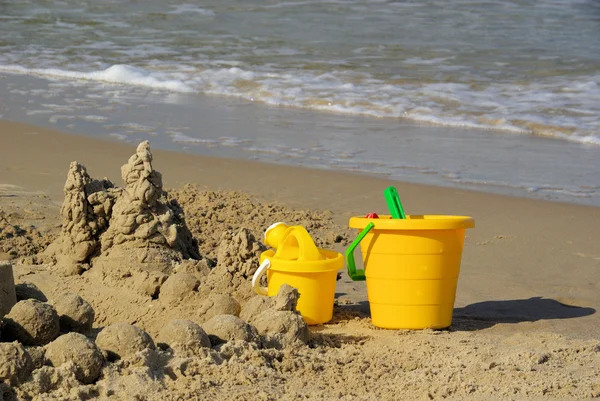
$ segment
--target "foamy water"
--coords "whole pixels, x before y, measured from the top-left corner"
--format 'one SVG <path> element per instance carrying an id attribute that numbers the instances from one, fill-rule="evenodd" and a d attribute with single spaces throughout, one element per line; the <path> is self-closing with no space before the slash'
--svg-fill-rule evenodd
<path id="1" fill-rule="evenodd" d="M 27 1 L 3 1 L 2 31 L 6 33 L 0 43 L 0 71 L 141 86 L 172 91 L 238 97 L 272 105 L 313 109 L 328 112 L 403 119 L 442 126 L 477 128 L 564 139 L 589 144 L 600 145 L 600 42 L 598 36 L 599 3 L 591 1 L 559 2 L 548 0 L 535 2 L 451 1 L 368 2 L 353 0 L 284 2 L 275 4 L 264 1 L 208 1 L 199 6 L 181 1 L 146 0 L 143 7 L 131 2 Z"/>

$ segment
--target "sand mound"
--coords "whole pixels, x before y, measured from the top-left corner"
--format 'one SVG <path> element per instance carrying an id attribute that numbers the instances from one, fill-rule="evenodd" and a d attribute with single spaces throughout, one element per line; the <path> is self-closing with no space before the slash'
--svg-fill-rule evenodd
<path id="1" fill-rule="evenodd" d="M 246 302 L 240 313 L 240 317 L 249 323 L 253 323 L 257 316 L 264 312 L 269 310 L 274 311 L 289 311 L 296 312 L 296 308 L 299 296 L 298 290 L 297 289 L 286 284 L 281 286 L 277 295 L 273 297 L 260 296 L 256 295 Z"/>
<path id="2" fill-rule="evenodd" d="M 95 315 L 94 310 L 88 302 L 76 294 L 70 293 L 60 294 L 52 299 L 51 303 L 59 316 L 61 331 L 66 332 L 74 331 L 81 333 L 87 333 L 91 331 Z"/>
<path id="3" fill-rule="evenodd" d="M 201 355 L 200 348 L 211 348 L 211 342 L 206 332 L 197 324 L 188 320 L 172 320 L 164 326 L 156 338 L 158 345 L 164 344 L 174 350 L 176 354 L 183 356 Z"/>
<path id="4" fill-rule="evenodd" d="M 289 311 L 282 311 L 266 310 L 258 315 L 253 321 L 253 324 L 261 335 L 265 336 L 267 346 L 279 349 L 295 345 L 298 343 L 306 344 L 309 340 L 309 330 L 307 325 L 303 318 L 297 313 Z"/>
<path id="5" fill-rule="evenodd" d="M 183 211 L 176 200 L 167 200 L 168 194 L 163 190 L 161 174 L 152 168 L 152 156 L 147 140 L 138 146 L 136 152 L 121 169 L 122 178 L 126 185 L 121 195 L 117 199 L 114 206 L 109 227 L 102 239 L 102 252 L 107 255 L 117 250 L 136 249 L 144 249 L 150 245 L 155 249 L 170 250 L 174 251 L 171 256 L 175 256 L 177 260 L 192 258 L 200 259 L 196 245 L 185 223 Z M 170 270 L 170 265 L 162 268 Z"/>
<path id="6" fill-rule="evenodd" d="M 126 358 L 146 349 L 154 349 L 155 347 L 153 340 L 145 331 L 135 326 L 124 323 L 118 323 L 104 328 L 97 336 L 96 343 L 102 350 L 107 352 L 109 360 L 114 360 L 122 358 Z"/>
<path id="7" fill-rule="evenodd" d="M 228 293 L 233 295 L 243 301 L 252 296 L 253 292 L 249 283 L 254 273 L 259 267 L 259 259 L 260 253 L 266 250 L 265 246 L 257 240 L 253 234 L 246 228 L 240 228 L 237 233 L 229 232 L 224 232 L 221 237 L 216 256 L 217 262 L 216 266 L 206 278 L 202 284 L 201 293 L 206 295 L 210 292 L 223 293 Z"/>
<path id="8" fill-rule="evenodd" d="M 54 235 L 40 232 L 37 228 L 30 225 L 23 226 L 12 220 L 21 220 L 19 214 L 10 214 L 0 210 L 0 260 L 7 259 L 20 259 L 30 263 L 36 260 L 35 255 L 47 247 L 54 237 Z"/>
<path id="9" fill-rule="evenodd" d="M 160 300 L 169 303 L 177 303 L 189 296 L 198 289 L 200 282 L 194 275 L 186 272 L 180 272 L 171 275 L 160 288 Z"/>
<path id="10" fill-rule="evenodd" d="M 217 315 L 228 315 L 239 316 L 241 309 L 239 302 L 231 296 L 224 294 L 211 294 L 199 304 L 198 310 L 197 319 L 202 322 L 206 321 Z"/>
<path id="11" fill-rule="evenodd" d="M 263 337 L 263 341 L 265 346 L 279 349 L 308 343 L 310 334 L 308 327 L 301 315 L 297 312 L 296 308 L 299 296 L 298 290 L 285 284 L 280 287 L 278 294 L 274 297 L 255 296 L 247 302 L 240 315 L 247 321 L 254 325 L 258 331 Z"/>
<path id="12" fill-rule="evenodd" d="M 209 336 L 213 345 L 225 342 L 234 341 L 256 342 L 259 338 L 258 333 L 255 327 L 252 326 L 235 316 L 231 315 L 217 315 L 212 318 L 203 324 L 203 328 Z"/>
<path id="13" fill-rule="evenodd" d="M 48 248 L 45 253 L 45 261 L 58 263 L 66 274 L 79 274 L 89 262 L 90 257 L 98 251 L 100 246 L 100 235 L 107 229 L 114 202 L 121 190 L 114 188 L 114 184 L 106 179 L 102 180 L 91 179 L 84 166 L 76 162 L 71 162 L 64 188 L 65 197 L 60 212 L 62 220 L 62 227 L 60 235 Z"/>
<path id="14" fill-rule="evenodd" d="M 51 305 L 34 300 L 19 301 L 11 310 L 10 313 L 5 316 L 2 329 L 2 336 L 10 341 L 15 339 L 25 345 L 44 345 L 55 339 L 59 334 L 59 316 Z"/>
<path id="15" fill-rule="evenodd" d="M 73 361 L 70 361 L 57 368 L 46 366 L 37 369 L 33 372 L 28 380 L 17 389 L 18 400 L 28 399 L 43 400 L 50 399 L 65 401 L 73 401 L 92 398 L 94 391 L 80 382 L 76 377 L 77 367 Z"/>
<path id="16" fill-rule="evenodd" d="M 31 372 L 33 368 L 33 364 L 29 355 L 23 346 L 17 342 L 11 343 L 0 343 L 0 381 L 2 381 L 12 385 L 17 385 L 22 382 L 24 382 Z"/>
<path id="17" fill-rule="evenodd" d="M 186 223 L 193 235 L 198 241 L 201 254 L 211 259 L 218 259 L 219 248 L 224 230 L 236 233 L 242 228 L 247 229 L 257 240 L 262 241 L 265 230 L 272 224 L 279 221 L 292 225 L 302 225 L 310 232 L 317 246 L 323 248 L 331 248 L 336 244 L 347 245 L 355 238 L 356 234 L 353 230 L 335 223 L 331 212 L 327 211 L 303 210 L 295 210 L 276 203 L 261 202 L 244 193 L 232 191 L 217 191 L 205 190 L 189 184 L 178 190 L 170 190 L 170 194 L 177 199 L 186 208 Z"/>
<path id="18" fill-rule="evenodd" d="M 89 384 L 95 381 L 100 375 L 104 359 L 101 352 L 94 342 L 90 340 L 83 335 L 78 333 L 69 333 L 60 337 L 48 345 L 45 355 L 49 363 L 55 367 L 59 367 L 68 362 L 72 362 L 75 367 L 75 375 L 78 380 L 84 384 Z"/>

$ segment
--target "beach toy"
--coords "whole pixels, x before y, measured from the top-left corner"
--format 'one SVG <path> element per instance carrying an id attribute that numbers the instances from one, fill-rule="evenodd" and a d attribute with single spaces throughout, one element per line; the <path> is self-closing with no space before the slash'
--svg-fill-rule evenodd
<path id="1" fill-rule="evenodd" d="M 354 252 L 355 248 L 360 244 L 362 240 L 369 232 L 374 226 L 374 223 L 371 222 L 365 226 L 365 228 L 361 231 L 357 237 L 351 244 L 346 251 L 346 257 L 347 269 L 349 277 L 354 281 L 362 281 L 366 280 L 366 278 L 364 270 L 357 270 L 355 265 Z"/>
<path id="2" fill-rule="evenodd" d="M 391 216 L 383 216 L 378 219 L 355 217 L 351 218 L 349 224 L 351 228 L 356 228 L 362 230 L 346 251 L 348 275 L 355 281 L 366 280 L 368 296 L 373 324 L 378 327 L 396 329 L 444 328 L 450 326 L 451 322 L 466 228 L 474 228 L 474 220 L 466 216 L 420 215 L 406 216 L 396 189 L 391 186 L 385 189 L 384 194 Z M 363 258 L 364 270 L 356 270 L 353 250 L 360 244 Z"/>
<path id="3" fill-rule="evenodd" d="M 270 226 L 265 230 L 264 239 L 264 243 L 268 246 L 273 248 L 277 248 L 282 239 L 283 235 L 289 226 L 282 222 L 276 222 Z"/>
<path id="4" fill-rule="evenodd" d="M 348 274 L 353 281 L 363 281 L 367 279 L 363 270 L 357 270 L 355 266 L 354 251 L 355 249 L 362 240 L 374 226 L 374 224 L 367 224 L 367 226 L 361 231 L 356 239 L 350 245 L 346 252 L 347 266 Z M 384 190 L 384 196 L 392 217 L 395 219 L 405 219 L 406 217 L 403 207 L 396 189 L 395 187 L 391 186 Z M 365 218 L 380 218 L 376 213 L 368 213 Z"/>
<path id="5" fill-rule="evenodd" d="M 405 219 L 406 217 L 397 191 L 395 187 L 391 186 L 384 190 L 384 196 L 392 217 L 392 218 L 397 219 Z"/>
<path id="6" fill-rule="evenodd" d="M 265 243 L 277 249 L 267 250 L 260 255 L 260 265 L 252 279 L 252 285 L 255 292 L 260 295 L 275 296 L 283 284 L 287 284 L 297 289 L 300 295 L 298 300 L 297 309 L 309 325 L 324 323 L 332 319 L 337 273 L 344 265 L 343 255 L 335 251 L 320 249 L 316 247 L 309 233 L 301 226 L 288 226 L 282 223 L 278 223 L 269 227 L 265 234 Z M 268 287 L 260 287 L 260 277 L 266 272 Z"/>
<path id="7" fill-rule="evenodd" d="M 359 235 L 346 252 L 349 276 L 354 280 L 366 280 L 367 291 L 373 325 L 383 328 L 394 329 L 437 329 L 450 327 L 466 229 L 474 227 L 474 220 L 467 216 L 425 215 L 405 215 L 405 219 L 382 216 L 378 219 L 370 219 L 362 217 L 352 217 L 349 222 L 349 227 L 361 230 Z M 360 243 L 364 266 L 364 270 L 356 270 L 354 263 L 353 250 Z"/>

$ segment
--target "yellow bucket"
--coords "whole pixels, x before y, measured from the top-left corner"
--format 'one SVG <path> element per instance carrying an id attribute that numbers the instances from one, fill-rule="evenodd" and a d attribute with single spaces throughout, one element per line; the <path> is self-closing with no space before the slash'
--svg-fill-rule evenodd
<path id="1" fill-rule="evenodd" d="M 322 324 L 332 319 L 337 276 L 337 272 L 345 265 L 343 255 L 337 252 L 317 248 L 305 228 L 301 226 L 292 226 L 286 228 L 282 234 L 278 229 L 278 244 L 273 244 L 273 240 L 265 242 L 276 247 L 277 251 L 269 250 L 262 253 L 260 257 L 261 265 L 254 275 L 252 281 L 253 288 L 258 295 L 276 296 L 282 284 L 287 284 L 297 289 L 300 295 L 298 300 L 297 309 L 303 317 L 308 325 Z M 259 286 L 260 278 L 266 271 L 268 286 L 267 288 Z"/>
<path id="2" fill-rule="evenodd" d="M 352 217 L 349 222 L 349 227 L 362 230 L 370 223 L 374 224 L 373 228 L 366 234 L 360 243 L 364 264 L 364 272 L 373 325 L 383 328 L 394 329 L 437 329 L 449 327 L 451 323 L 465 235 L 465 229 L 474 227 L 474 219 L 465 216 L 423 215 L 407 215 L 405 219 L 392 219 L 388 216 L 382 216 L 378 219 L 359 217 Z"/>

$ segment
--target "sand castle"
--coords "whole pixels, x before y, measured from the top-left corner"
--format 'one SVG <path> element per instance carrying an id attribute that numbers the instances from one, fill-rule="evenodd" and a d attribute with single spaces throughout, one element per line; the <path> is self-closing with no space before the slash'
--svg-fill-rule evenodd
<path id="1" fill-rule="evenodd" d="M 185 224 L 183 211 L 176 201 L 167 200 L 167 193 L 163 190 L 162 177 L 160 173 L 152 168 L 152 155 L 150 151 L 149 144 L 146 140 L 138 146 L 136 152 L 121 169 L 122 178 L 126 185 L 124 189 L 116 199 L 108 228 L 101 238 L 101 250 L 104 255 L 114 252 L 119 246 L 126 249 L 145 247 L 150 244 L 157 249 L 172 249 L 180 259 L 201 259 L 190 233 Z"/>
<path id="2" fill-rule="evenodd" d="M 158 320 L 160 327 L 152 327 L 156 340 L 146 331 L 136 325 L 124 322 L 105 325 L 98 331 L 93 330 L 96 314 L 91 304 L 75 293 L 58 293 L 48 297 L 33 284 L 25 282 L 15 285 L 10 263 L 0 264 L 0 319 L 0 358 L 6 362 L 0 369 L 0 398 L 54 391 L 67 392 L 72 388 L 96 383 L 100 377 L 109 377 L 112 372 L 130 365 L 144 367 L 149 384 L 155 374 L 162 375 L 164 370 L 176 371 L 181 369 L 181 358 L 219 362 L 230 357 L 230 345 L 242 352 L 259 352 L 297 346 L 309 342 L 308 327 L 296 310 L 298 291 L 286 285 L 274 299 L 253 296 L 249 281 L 258 266 L 258 256 L 265 248 L 247 228 L 222 233 L 214 262 L 199 255 L 197 243 L 187 227 L 182 208 L 163 191 L 161 174 L 152 168 L 152 155 L 147 142 L 142 142 L 121 171 L 125 187 L 120 189 L 107 179 L 97 180 L 90 177 L 84 166 L 76 162 L 71 163 L 64 188 L 65 198 L 60 210 L 62 225 L 60 233 L 43 254 L 44 267 L 67 276 L 82 276 L 84 280 L 100 280 L 104 285 L 130 289 L 153 300 L 155 307 L 163 316 Z M 139 314 L 135 320 L 144 321 L 145 316 Z"/>
<path id="3" fill-rule="evenodd" d="M 170 272 L 173 263 L 186 259 L 201 259 L 191 234 L 187 228 L 181 207 L 173 200 L 168 200 L 168 195 L 163 189 L 161 174 L 152 168 L 152 156 L 147 140 L 138 146 L 135 154 L 121 168 L 121 175 L 126 187 L 120 189 L 107 179 L 98 180 L 90 178 L 85 167 L 77 162 L 71 163 L 64 188 L 65 198 L 61 209 L 62 229 L 59 237 L 45 252 L 48 261 L 54 262 L 67 274 L 77 274 L 95 265 L 109 265 L 117 259 L 135 264 L 141 269 Z"/>

